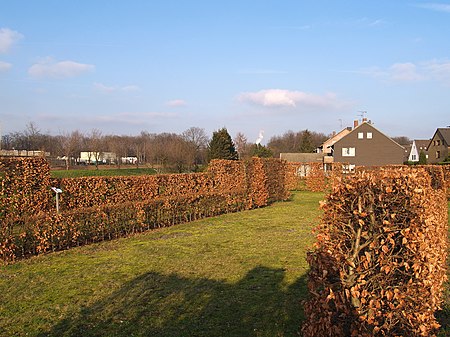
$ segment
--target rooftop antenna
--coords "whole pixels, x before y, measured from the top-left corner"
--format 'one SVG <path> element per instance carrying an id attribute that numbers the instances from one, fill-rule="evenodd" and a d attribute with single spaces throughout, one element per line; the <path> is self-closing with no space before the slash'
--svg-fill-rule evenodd
<path id="1" fill-rule="evenodd" d="M 367 112 L 368 111 L 357 111 L 359 112 L 358 116 L 361 117 L 361 120 L 364 120 L 366 116 Z"/>

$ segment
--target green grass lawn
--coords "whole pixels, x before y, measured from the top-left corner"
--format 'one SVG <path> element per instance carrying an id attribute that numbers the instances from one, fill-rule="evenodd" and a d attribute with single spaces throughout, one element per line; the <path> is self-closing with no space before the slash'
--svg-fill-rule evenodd
<path id="1" fill-rule="evenodd" d="M 319 215 L 318 203 L 323 194 L 302 192 L 294 195 L 292 201 L 277 203 L 269 207 L 197 221 L 126 238 L 33 258 L 0 268 L 0 334 L 6 336 L 245 336 L 296 336 L 303 317 L 301 301 L 307 294 L 305 277 L 308 267 L 304 256 L 314 240 L 311 230 Z"/>
<path id="2" fill-rule="evenodd" d="M 124 168 L 115 168 L 101 169 L 97 170 L 92 168 L 88 169 L 82 169 L 60 170 L 51 170 L 51 176 L 55 178 L 73 178 L 78 177 L 101 176 L 120 176 L 143 175 L 156 174 L 156 170 L 152 168 L 143 168 L 128 167 Z"/>
<path id="3" fill-rule="evenodd" d="M 276 203 L 270 207 L 212 218 L 150 232 L 132 237 L 83 247 L 33 258 L 0 268 L 0 336 L 246 336 L 297 336 L 303 317 L 301 301 L 307 297 L 306 274 L 308 267 L 305 257 L 314 240 L 311 230 L 317 222 L 320 214 L 317 203 L 324 197 L 321 193 L 296 192 L 291 201 Z M 439 313 L 439 321 L 446 326 L 450 321 L 450 290 L 448 290 L 444 310 Z M 442 329 L 442 336 L 450 335 L 450 326 Z"/>

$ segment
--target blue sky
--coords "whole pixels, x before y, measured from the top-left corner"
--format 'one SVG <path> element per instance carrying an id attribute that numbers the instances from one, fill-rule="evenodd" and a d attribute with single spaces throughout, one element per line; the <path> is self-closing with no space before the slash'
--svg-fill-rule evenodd
<path id="1" fill-rule="evenodd" d="M 170 132 L 180 133 L 192 126 L 204 128 L 209 134 L 225 125 L 232 136 L 241 131 L 251 142 L 264 129 L 264 143 L 274 135 L 307 129 L 327 134 L 351 124 L 363 110 L 377 128 L 389 135 L 423 139 L 431 138 L 436 128 L 450 125 L 450 2 L 385 0 L 369 1 L 244 0 L 212 1 L 92 0 L 62 1 L 0 0 L 0 127 L 3 133 L 22 130 L 32 121 L 44 132 L 55 134 L 76 130 L 88 132 L 95 128 L 107 134 L 135 135 L 144 130 L 151 133 Z"/>

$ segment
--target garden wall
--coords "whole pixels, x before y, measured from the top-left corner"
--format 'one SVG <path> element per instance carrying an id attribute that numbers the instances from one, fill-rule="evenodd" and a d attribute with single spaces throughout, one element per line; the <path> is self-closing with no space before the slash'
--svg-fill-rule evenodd
<path id="1" fill-rule="evenodd" d="M 2 160 L 0 165 L 2 187 L 0 217 L 2 224 L 0 231 L 0 260 L 11 261 L 19 257 L 68 248 L 74 246 L 118 237 L 154 228 L 162 227 L 205 217 L 264 206 L 274 201 L 287 199 L 289 193 L 285 185 L 285 163 L 279 160 L 254 158 L 246 162 L 220 160 L 212 161 L 206 173 L 124 177 L 98 177 L 51 179 L 47 162 L 41 158 L 22 158 L 17 160 Z M 61 189 L 60 200 L 60 215 L 55 212 L 55 196 L 50 187 L 57 187 Z"/>
<path id="2" fill-rule="evenodd" d="M 324 213 L 321 223 L 317 229 L 317 241 L 314 251 L 308 254 L 307 259 L 310 265 L 308 284 L 310 298 L 305 304 L 306 319 L 302 329 L 305 336 L 434 336 L 438 327 L 434 314 L 439 308 L 442 301 L 443 284 L 446 279 L 447 236 L 448 230 L 445 184 L 442 168 L 434 166 L 412 168 L 403 166 L 377 169 L 358 173 L 336 183 L 322 206 Z"/>

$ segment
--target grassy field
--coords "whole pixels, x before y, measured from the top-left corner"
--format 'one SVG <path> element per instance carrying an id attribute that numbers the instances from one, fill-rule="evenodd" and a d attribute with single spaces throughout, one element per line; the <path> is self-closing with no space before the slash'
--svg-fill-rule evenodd
<path id="1" fill-rule="evenodd" d="M 303 317 L 301 301 L 307 297 L 306 279 L 307 265 L 305 257 L 314 240 L 311 230 L 317 222 L 320 215 L 318 203 L 323 197 L 321 193 L 297 192 L 290 201 L 278 203 L 266 208 L 226 215 L 176 226 L 126 238 L 33 258 L 0 268 L 0 336 L 246 336 L 297 336 Z M 446 306 L 439 316 L 440 322 L 445 324 L 450 321 L 450 296 L 447 296 Z"/>
<path id="2" fill-rule="evenodd" d="M 306 297 L 305 275 L 308 267 L 305 258 L 306 249 L 314 242 L 311 230 L 319 217 L 318 202 L 323 195 L 315 193 L 294 194 L 293 200 L 261 209 L 226 215 L 164 229 L 133 237 L 74 249 L 67 251 L 34 258 L 1 268 L 0 273 L 0 334 L 7 336 L 252 336 L 295 336 L 303 317 L 300 300 Z"/>
<path id="3" fill-rule="evenodd" d="M 51 170 L 51 176 L 55 178 L 71 178 L 78 177 L 101 176 L 128 176 L 135 175 L 156 174 L 156 170 L 152 168 L 144 168 L 127 167 L 119 169 L 115 168 L 102 168 L 98 170 L 94 168 L 79 169 L 63 170 Z"/>

